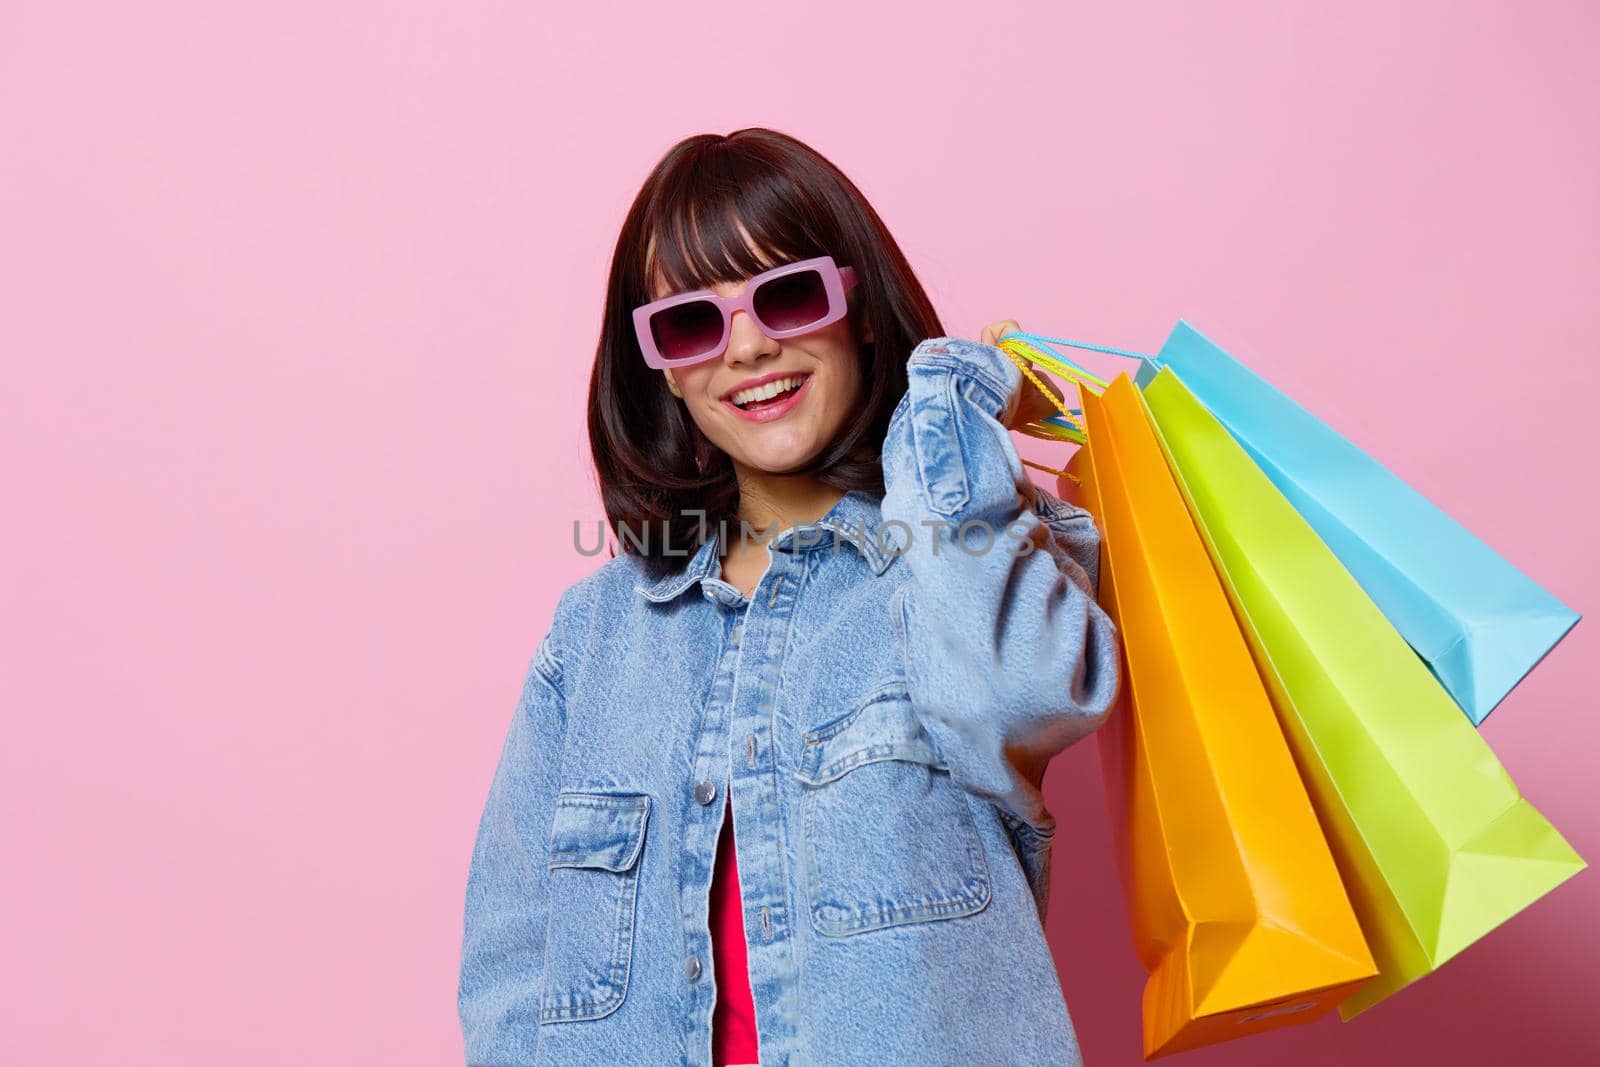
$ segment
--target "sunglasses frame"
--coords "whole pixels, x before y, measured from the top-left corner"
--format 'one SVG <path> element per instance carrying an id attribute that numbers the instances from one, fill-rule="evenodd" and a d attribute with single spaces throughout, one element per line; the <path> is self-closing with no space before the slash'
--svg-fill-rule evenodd
<path id="1" fill-rule="evenodd" d="M 723 355 L 729 342 L 733 312 L 744 310 L 768 338 L 781 339 L 811 332 L 844 318 L 848 310 L 845 294 L 857 284 L 856 272 L 849 266 L 839 267 L 831 256 L 820 256 L 782 265 L 752 276 L 741 293 L 731 297 L 724 297 L 708 290 L 700 290 L 673 295 L 636 307 L 632 314 L 636 337 L 645 362 L 653 369 L 666 369 L 694 364 Z M 821 275 L 829 309 L 817 320 L 794 329 L 770 330 L 754 307 L 754 296 L 765 283 L 793 274 L 812 270 Z M 678 305 L 708 300 L 721 311 L 722 331 L 719 342 L 706 352 L 690 357 L 671 358 L 661 355 L 649 324 L 655 314 Z"/>

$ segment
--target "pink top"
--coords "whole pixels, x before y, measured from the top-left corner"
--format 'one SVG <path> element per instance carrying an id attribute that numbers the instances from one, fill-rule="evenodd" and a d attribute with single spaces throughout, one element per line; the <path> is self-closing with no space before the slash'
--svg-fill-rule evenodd
<path id="1" fill-rule="evenodd" d="M 732 804 L 730 795 L 719 837 L 710 896 L 710 926 L 718 997 L 713 1009 L 712 1028 L 712 1054 L 715 1067 L 736 1064 L 757 1064 L 758 1048 L 753 1001 L 748 975 L 742 907 L 731 824 Z"/>

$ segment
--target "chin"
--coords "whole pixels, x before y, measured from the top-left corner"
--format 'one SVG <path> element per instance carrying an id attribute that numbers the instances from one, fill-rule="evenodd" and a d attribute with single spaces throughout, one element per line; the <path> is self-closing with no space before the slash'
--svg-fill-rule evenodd
<path id="1" fill-rule="evenodd" d="M 779 475 L 792 473 L 799 470 L 815 458 L 815 453 L 774 456 L 749 457 L 744 460 L 745 464 L 752 469 L 767 474 Z"/>

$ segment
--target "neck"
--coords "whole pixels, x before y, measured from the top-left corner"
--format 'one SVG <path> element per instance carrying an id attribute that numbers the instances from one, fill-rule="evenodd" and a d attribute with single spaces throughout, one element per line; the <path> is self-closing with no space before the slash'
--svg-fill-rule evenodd
<path id="1" fill-rule="evenodd" d="M 786 475 L 744 470 L 738 472 L 740 491 L 739 518 L 750 525 L 762 541 L 769 526 L 774 535 L 791 526 L 816 520 L 829 511 L 845 494 L 844 490 L 822 483 L 809 474 Z"/>

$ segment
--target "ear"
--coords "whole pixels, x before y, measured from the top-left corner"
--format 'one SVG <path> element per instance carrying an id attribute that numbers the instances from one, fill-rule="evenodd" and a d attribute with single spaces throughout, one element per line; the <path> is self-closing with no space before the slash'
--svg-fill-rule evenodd
<path id="1" fill-rule="evenodd" d="M 663 374 L 666 378 L 669 389 L 674 396 L 681 399 L 682 395 L 677 385 L 670 369 L 663 369 Z"/>

